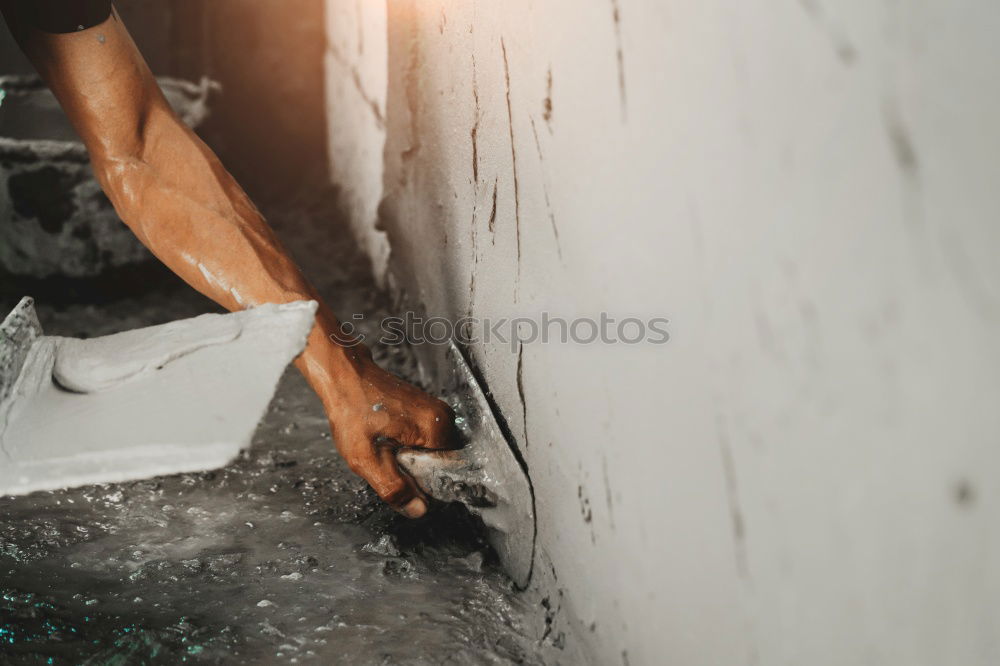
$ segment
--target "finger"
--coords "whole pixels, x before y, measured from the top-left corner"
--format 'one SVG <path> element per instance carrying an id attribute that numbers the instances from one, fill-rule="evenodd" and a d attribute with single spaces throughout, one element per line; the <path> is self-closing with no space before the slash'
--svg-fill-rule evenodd
<path id="1" fill-rule="evenodd" d="M 353 471 L 366 480 L 380 498 L 395 510 L 410 518 L 419 518 L 425 514 L 428 506 L 427 501 L 417 485 L 411 478 L 400 471 L 397 465 L 393 448 L 389 446 L 368 444 L 360 451 L 351 456 L 349 463 Z"/>

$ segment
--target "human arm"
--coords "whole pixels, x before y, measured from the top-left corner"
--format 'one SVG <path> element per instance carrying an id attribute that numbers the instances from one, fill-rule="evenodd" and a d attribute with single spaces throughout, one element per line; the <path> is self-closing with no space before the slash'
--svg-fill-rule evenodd
<path id="1" fill-rule="evenodd" d="M 96 26 L 71 33 L 47 33 L 22 20 L 17 0 L 0 0 L 0 6 L 16 39 L 56 95 L 88 149 L 97 178 L 122 219 L 150 251 L 190 285 L 228 309 L 237 310 L 259 304 L 313 299 L 321 303 L 304 352 L 295 362 L 324 404 L 338 448 L 352 470 L 364 478 L 385 501 L 408 516 L 417 517 L 426 511 L 425 500 L 414 482 L 397 468 L 393 448 L 381 443 L 386 440 L 408 446 L 439 448 L 446 446 L 452 420 L 446 405 L 379 368 L 363 345 L 347 346 L 338 343 L 339 323 L 288 255 L 251 201 L 207 146 L 172 112 L 142 57 L 116 14 Z"/>

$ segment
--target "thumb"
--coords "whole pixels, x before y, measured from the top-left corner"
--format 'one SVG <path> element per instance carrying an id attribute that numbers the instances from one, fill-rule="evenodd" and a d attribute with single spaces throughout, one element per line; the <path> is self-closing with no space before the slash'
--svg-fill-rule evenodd
<path id="1" fill-rule="evenodd" d="M 428 507 L 427 500 L 413 479 L 401 472 L 397 465 L 394 449 L 387 445 L 367 444 L 360 455 L 355 455 L 348 463 L 353 471 L 367 481 L 379 497 L 396 511 L 409 518 L 419 518 L 426 514 Z"/>

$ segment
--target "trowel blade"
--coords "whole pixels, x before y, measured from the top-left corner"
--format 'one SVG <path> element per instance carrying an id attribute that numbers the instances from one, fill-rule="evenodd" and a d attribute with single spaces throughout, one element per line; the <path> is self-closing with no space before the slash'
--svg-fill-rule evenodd
<path id="1" fill-rule="evenodd" d="M 439 452 L 403 448 L 397 455 L 398 461 L 428 495 L 445 502 L 462 502 L 473 513 L 481 517 L 487 529 L 487 537 L 508 574 L 519 588 L 526 588 L 531 576 L 535 542 L 535 523 L 533 491 L 526 473 L 503 432 L 488 400 L 462 353 L 453 342 L 448 351 L 454 373 L 442 382 L 456 415 L 456 424 L 464 443 L 463 449 Z"/>

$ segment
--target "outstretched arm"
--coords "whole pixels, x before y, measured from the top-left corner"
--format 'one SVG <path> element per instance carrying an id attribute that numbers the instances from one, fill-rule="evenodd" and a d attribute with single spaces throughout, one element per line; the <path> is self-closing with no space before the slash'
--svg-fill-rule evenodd
<path id="1" fill-rule="evenodd" d="M 427 504 L 413 481 L 398 470 L 393 449 L 377 442 L 384 437 L 407 446 L 443 448 L 452 424 L 447 406 L 377 367 L 364 346 L 343 347 L 330 336 L 339 330 L 338 321 L 297 268 L 250 200 L 208 147 L 174 114 L 117 14 L 95 27 L 66 34 L 44 33 L 19 18 L 18 0 L 0 0 L 0 5 L 17 40 L 56 95 L 88 149 L 97 178 L 122 219 L 151 252 L 194 288 L 232 311 L 259 304 L 311 299 L 321 302 L 305 351 L 295 362 L 324 403 L 338 449 L 354 472 L 364 477 L 384 501 L 411 518 L 423 515 Z"/>

